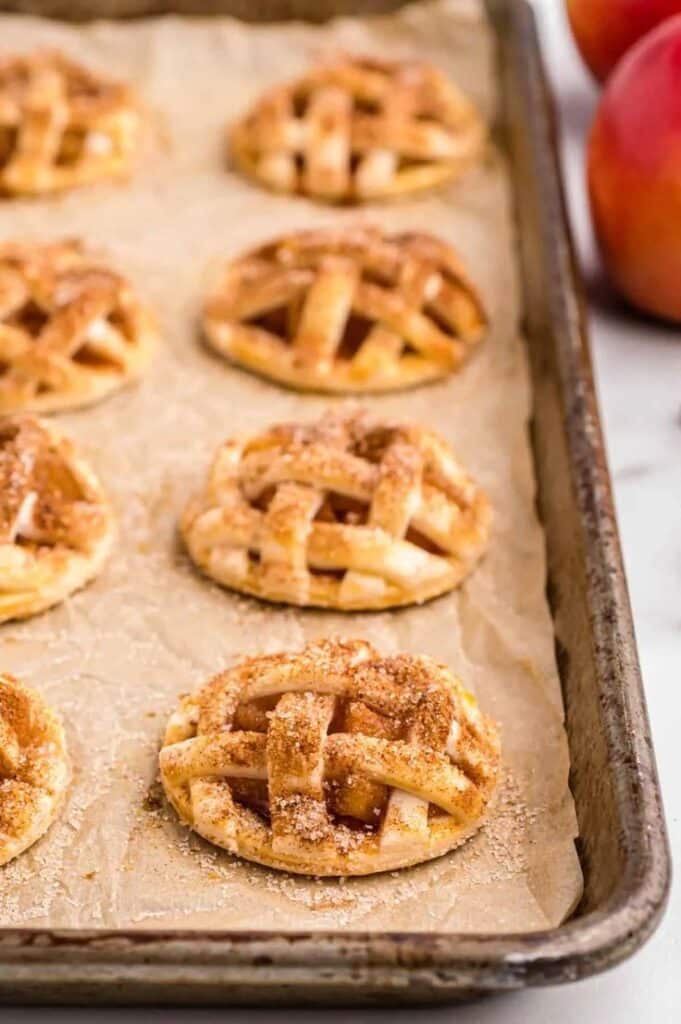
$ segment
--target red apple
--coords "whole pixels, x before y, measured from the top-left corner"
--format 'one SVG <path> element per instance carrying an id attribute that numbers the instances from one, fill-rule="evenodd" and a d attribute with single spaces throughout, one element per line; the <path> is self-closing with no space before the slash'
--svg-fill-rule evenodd
<path id="1" fill-rule="evenodd" d="M 566 0 L 569 18 L 575 39 L 584 61 L 598 80 L 604 81 L 621 56 L 640 38 L 665 19 L 681 12 L 681 0 Z"/>
<path id="2" fill-rule="evenodd" d="M 681 14 L 668 20 L 641 40 L 622 60 L 607 83 L 591 132 L 588 150 L 588 180 L 593 222 L 604 262 L 614 285 L 630 302 L 644 311 L 681 322 Z"/>

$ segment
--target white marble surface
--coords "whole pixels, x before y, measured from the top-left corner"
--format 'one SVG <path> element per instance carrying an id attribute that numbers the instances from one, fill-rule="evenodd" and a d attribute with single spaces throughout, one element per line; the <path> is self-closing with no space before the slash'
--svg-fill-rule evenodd
<path id="1" fill-rule="evenodd" d="M 681 715 L 681 332 L 641 322 L 615 305 L 599 277 L 585 201 L 583 181 L 583 139 L 598 96 L 573 49 L 560 0 L 534 0 L 540 20 L 545 56 L 562 113 L 564 160 L 574 228 L 591 298 L 591 328 L 597 378 L 645 682 L 673 849 L 681 856 L 681 793 L 678 731 Z M 657 933 L 637 956 L 609 973 L 575 985 L 508 995 L 464 1007 L 419 1011 L 418 1018 L 431 1024 L 554 1024 L 635 1024 L 646 1019 L 653 1024 L 676 1024 L 681 1018 L 681 897 L 674 891 L 667 915 Z M 11 1010 L 2 1010 L 3 1024 L 46 1022 L 53 1024 L 131 1021 L 141 1016 L 167 1024 L 210 1024 L 225 1020 L 225 1011 Z M 414 1011 L 384 1013 L 379 1011 L 286 1012 L 228 1011 L 231 1024 L 275 1024 L 284 1018 L 305 1024 L 387 1023 L 414 1018 Z"/>

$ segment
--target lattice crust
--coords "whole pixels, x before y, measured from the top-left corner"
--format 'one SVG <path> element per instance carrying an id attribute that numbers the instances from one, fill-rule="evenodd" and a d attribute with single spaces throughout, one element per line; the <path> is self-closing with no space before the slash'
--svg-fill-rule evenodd
<path id="1" fill-rule="evenodd" d="M 54 821 L 70 781 L 70 767 L 63 730 L 59 720 L 40 695 L 11 676 L 0 673 L 0 865 L 17 856 L 40 838 Z"/>
<path id="2" fill-rule="evenodd" d="M 365 641 L 317 641 L 297 653 L 254 657 L 218 676 L 193 695 L 184 697 L 169 723 L 160 756 L 161 776 L 165 791 L 181 818 L 206 839 L 250 860 L 296 873 L 319 875 L 363 875 L 419 863 L 452 849 L 479 827 L 498 774 L 499 744 L 495 725 L 480 712 L 475 701 L 445 666 L 427 658 L 403 654 L 384 658 Z"/>
<path id="3" fill-rule="evenodd" d="M 0 244 L 0 413 L 18 410 L 49 412 L 90 404 L 138 377 L 147 365 L 158 338 L 154 320 L 125 279 L 88 254 L 78 242 L 70 240 L 46 245 L 9 243 Z"/>
<path id="4" fill-rule="evenodd" d="M 51 427 L 27 415 L 0 416 L 0 622 L 30 616 L 59 602 L 93 578 L 99 571 L 110 549 L 114 534 L 113 515 L 102 488 L 91 469 L 77 454 L 72 444 Z"/>
<path id="5" fill-rule="evenodd" d="M 357 227 L 300 232 L 276 240 L 244 256 L 228 267 L 216 292 L 206 303 L 203 322 L 206 336 L 213 347 L 242 366 L 291 387 L 334 392 L 386 391 L 412 386 L 444 377 L 458 368 L 481 337 L 487 322 L 481 300 L 453 249 L 436 237 L 415 233 L 387 236 L 375 227 Z"/>
<path id="6" fill-rule="evenodd" d="M 46 51 L 0 60 L 0 194 L 39 194 L 86 184 L 126 173 L 130 170 L 139 132 L 140 116 L 134 97 L 126 86 L 106 80 L 67 59 L 58 52 Z"/>
<path id="7" fill-rule="evenodd" d="M 228 439 L 217 451 L 203 491 L 189 503 L 182 520 L 182 531 L 192 559 L 208 575 L 223 585 L 273 601 L 349 610 L 387 608 L 426 600 L 458 586 L 482 555 L 487 543 L 490 508 L 485 496 L 458 463 L 446 442 L 431 430 L 416 426 L 376 421 L 359 410 L 332 413 L 309 425 L 278 425 L 249 440 Z"/>
<path id="8" fill-rule="evenodd" d="M 299 80 L 272 88 L 233 129 L 230 145 L 234 161 L 241 171 L 265 187 L 286 193 L 301 193 L 326 202 L 358 202 L 400 195 L 435 186 L 461 175 L 482 153 L 487 130 L 479 113 L 462 91 L 433 66 L 415 62 L 391 62 L 374 59 L 348 58 L 313 68 Z"/>

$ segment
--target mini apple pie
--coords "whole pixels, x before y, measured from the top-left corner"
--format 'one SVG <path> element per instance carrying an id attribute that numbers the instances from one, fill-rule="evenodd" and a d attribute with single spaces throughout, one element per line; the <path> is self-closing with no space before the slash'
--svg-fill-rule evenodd
<path id="1" fill-rule="evenodd" d="M 375 227 L 358 227 L 300 232 L 275 240 L 236 260 L 226 270 L 221 284 L 205 306 L 203 321 L 206 337 L 213 348 L 247 369 L 294 388 L 349 393 L 389 391 L 413 386 L 444 377 L 459 368 L 481 337 L 487 322 L 481 301 L 452 247 L 430 235 L 414 233 L 387 236 Z"/>
<path id="2" fill-rule="evenodd" d="M 111 547 L 114 534 L 113 515 L 102 488 L 89 466 L 77 455 L 72 444 L 53 429 L 29 415 L 0 416 L 0 621 L 29 617 L 61 601 L 92 579 L 99 571 Z"/>
<path id="3" fill-rule="evenodd" d="M 459 464 L 447 443 L 431 430 L 418 426 L 375 420 L 359 410 L 328 414 L 314 424 L 279 424 L 250 439 L 230 439 L 219 447 L 203 489 L 187 506 L 180 526 L 193 561 L 209 576 L 222 585 L 275 602 L 347 610 L 381 609 L 421 602 L 447 592 L 459 584 L 479 560 L 487 544 L 490 509 L 487 498 Z"/>
<path id="4" fill-rule="evenodd" d="M 238 169 L 264 186 L 283 193 L 299 193 L 327 202 L 357 202 L 397 196 L 436 186 L 461 175 L 481 154 L 487 130 L 479 113 L 463 92 L 435 67 L 414 61 L 392 62 L 373 59 L 346 58 L 334 63 L 318 65 L 297 80 L 270 89 L 232 131 L 231 152 Z"/>
<path id="5" fill-rule="evenodd" d="M 40 695 L 11 676 L 0 673 L 0 865 L 7 863 L 38 840 L 52 824 L 63 801 L 71 776 L 65 738 L 60 721 Z"/>
<path id="6" fill-rule="evenodd" d="M 140 127 L 140 116 L 133 95 L 126 86 L 106 80 L 69 60 L 57 52 L 43 51 L 24 56 L 13 56 L 0 60 L 0 193 L 17 195 L 46 193 L 94 182 L 127 173 L 130 169 Z"/>
<path id="7" fill-rule="evenodd" d="M 183 821 L 207 840 L 247 859 L 294 873 L 323 876 L 364 875 L 416 864 L 450 851 L 479 828 L 499 772 L 499 741 L 495 724 L 481 713 L 474 698 L 442 663 L 406 654 L 384 657 L 364 641 L 317 641 L 299 652 L 253 657 L 217 676 L 194 694 L 183 698 L 170 720 L 160 755 L 161 778 L 166 794 Z"/>
<path id="8" fill-rule="evenodd" d="M 158 336 L 153 318 L 125 279 L 85 252 L 78 242 L 69 240 L 46 245 L 10 243 L 0 244 L 0 414 L 17 410 L 48 412 L 73 408 L 94 402 L 138 377 L 148 363 Z"/>

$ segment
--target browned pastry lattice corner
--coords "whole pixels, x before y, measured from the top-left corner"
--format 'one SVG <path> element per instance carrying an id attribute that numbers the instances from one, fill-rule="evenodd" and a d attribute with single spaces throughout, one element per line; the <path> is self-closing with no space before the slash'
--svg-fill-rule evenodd
<path id="1" fill-rule="evenodd" d="M 389 391 L 409 387 L 444 377 L 459 368 L 482 337 L 486 323 L 482 302 L 452 247 L 431 235 L 412 233 L 389 236 L 374 227 L 356 227 L 300 232 L 274 240 L 228 265 L 220 285 L 204 307 L 204 331 L 211 346 L 243 367 L 293 388 L 352 393 Z"/>
<path id="2" fill-rule="evenodd" d="M 89 253 L 75 240 L 45 244 L 0 243 L 0 414 L 20 410 L 45 413 L 91 404 L 138 377 L 148 364 L 158 339 L 154 319 L 127 281 Z"/>
<path id="3" fill-rule="evenodd" d="M 29 55 L 8 57 L 0 60 L 0 195 L 42 194 L 87 184 L 128 173 L 136 150 L 141 120 L 139 110 L 132 92 L 125 86 L 100 77 L 54 51 L 40 51 Z"/>
<path id="4" fill-rule="evenodd" d="M 495 725 L 480 712 L 474 699 L 445 666 L 429 658 L 402 654 L 385 658 L 364 641 L 318 641 L 295 653 L 253 657 L 225 672 L 182 701 L 170 720 L 159 759 L 164 790 L 182 819 L 206 839 L 242 857 L 283 870 L 312 875 L 363 875 L 415 864 L 450 851 L 479 828 L 498 776 L 499 742 Z"/>
<path id="5" fill-rule="evenodd" d="M 59 602 L 91 580 L 100 570 L 110 550 L 114 535 L 113 515 L 101 485 L 88 465 L 79 457 L 71 443 L 53 428 L 27 415 L 0 416 L 0 622 L 31 616 Z"/>
<path id="6" fill-rule="evenodd" d="M 4 864 L 36 842 L 51 825 L 63 801 L 70 779 L 70 766 L 63 729 L 59 720 L 38 693 L 9 675 L 0 673 L 0 865 Z"/>
<path id="7" fill-rule="evenodd" d="M 250 439 L 229 439 L 218 449 L 202 492 L 189 503 L 182 520 L 182 532 L 192 559 L 206 574 L 225 586 L 272 601 L 348 610 L 377 609 L 421 602 L 453 589 L 470 573 L 487 546 L 490 516 L 489 501 L 457 461 L 448 444 L 432 430 L 413 425 L 377 420 L 358 409 L 329 414 L 313 424 L 279 424 Z"/>
<path id="8" fill-rule="evenodd" d="M 412 61 L 392 62 L 375 59 L 348 58 L 314 67 L 298 80 L 271 89 L 231 131 L 231 153 L 238 169 L 265 187 L 285 193 L 299 193 L 327 202 L 358 202 L 398 196 L 439 185 L 462 174 L 481 155 L 486 135 L 485 124 L 470 99 L 440 71 L 430 65 Z"/>

